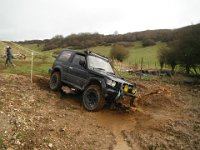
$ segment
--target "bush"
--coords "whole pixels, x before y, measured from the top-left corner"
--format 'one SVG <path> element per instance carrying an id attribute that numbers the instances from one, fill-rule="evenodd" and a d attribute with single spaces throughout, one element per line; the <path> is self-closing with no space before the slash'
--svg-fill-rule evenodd
<path id="1" fill-rule="evenodd" d="M 142 44 L 144 47 L 149 46 L 155 45 L 156 44 L 154 40 L 152 39 L 144 39 L 142 42 Z"/>
<path id="2" fill-rule="evenodd" d="M 178 57 L 176 52 L 173 48 L 167 47 L 161 47 L 158 52 L 158 58 L 161 68 L 162 71 L 164 64 L 167 64 L 171 66 L 171 70 L 174 75 L 175 68 L 177 64 L 177 57 Z"/>
<path id="3" fill-rule="evenodd" d="M 115 43 L 112 47 L 110 54 L 110 58 L 113 59 L 117 59 L 117 60 L 122 62 L 123 60 L 129 56 L 129 51 L 126 49 L 125 48 L 123 45 L 116 44 Z"/>

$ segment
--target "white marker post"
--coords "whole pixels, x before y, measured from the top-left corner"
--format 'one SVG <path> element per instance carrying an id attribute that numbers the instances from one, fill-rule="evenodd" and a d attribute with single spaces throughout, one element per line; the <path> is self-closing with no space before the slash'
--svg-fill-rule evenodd
<path id="1" fill-rule="evenodd" d="M 34 53 L 32 52 L 31 65 L 31 83 L 33 83 L 32 76 L 33 78 L 33 59 Z"/>

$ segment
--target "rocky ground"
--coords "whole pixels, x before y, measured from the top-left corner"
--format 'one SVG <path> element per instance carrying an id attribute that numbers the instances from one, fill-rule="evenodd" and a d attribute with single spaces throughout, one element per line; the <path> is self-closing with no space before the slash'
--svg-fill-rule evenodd
<path id="1" fill-rule="evenodd" d="M 15 149 L 33 150 L 54 149 L 86 149 L 84 150 L 105 149 L 125 150 L 128 149 L 147 149 L 151 150 L 160 149 L 200 149 L 200 88 L 196 86 L 190 86 L 166 84 L 156 81 L 136 81 L 138 85 L 138 97 L 135 108 L 124 110 L 119 109 L 113 110 L 106 108 L 99 112 L 92 113 L 85 110 L 81 105 L 81 96 L 76 94 L 65 94 L 64 96 L 58 93 L 50 91 L 48 87 L 48 78 L 40 76 L 35 76 L 32 84 L 28 76 L 0 74 L 0 149 Z"/>

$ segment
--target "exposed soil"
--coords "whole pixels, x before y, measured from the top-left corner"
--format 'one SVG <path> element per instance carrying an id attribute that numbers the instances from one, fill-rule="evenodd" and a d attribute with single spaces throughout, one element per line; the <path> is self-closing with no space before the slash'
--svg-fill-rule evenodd
<path id="1" fill-rule="evenodd" d="M 199 87 L 174 85 L 166 84 L 154 81 L 149 82 L 141 81 L 136 81 L 138 86 L 138 98 L 136 102 L 136 107 L 124 109 L 109 110 L 109 108 L 105 108 L 101 111 L 93 113 L 86 111 L 81 105 L 81 95 L 71 93 L 63 95 L 58 92 L 51 92 L 48 86 L 48 78 L 40 76 L 35 76 L 32 84 L 28 76 L 0 74 L 0 149 L 22 149 L 26 150 L 31 149 L 35 150 L 46 149 L 102 149 L 113 149 L 117 150 L 140 149 L 148 149 L 152 150 L 157 149 L 200 149 L 200 91 Z"/>

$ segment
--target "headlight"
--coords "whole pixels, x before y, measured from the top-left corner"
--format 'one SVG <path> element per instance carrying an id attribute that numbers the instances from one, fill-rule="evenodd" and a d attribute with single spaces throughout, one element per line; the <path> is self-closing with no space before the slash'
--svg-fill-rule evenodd
<path id="1" fill-rule="evenodd" d="M 127 85 L 124 86 L 124 91 L 127 92 L 128 92 L 129 88 L 129 86 Z"/>
<path id="2" fill-rule="evenodd" d="M 137 91 L 137 89 L 135 88 L 132 89 L 132 94 L 135 94 Z"/>
<path id="3" fill-rule="evenodd" d="M 116 82 L 112 80 L 108 79 L 107 79 L 106 83 L 108 84 L 106 85 L 109 85 L 113 87 L 114 87 L 116 86 Z"/>

